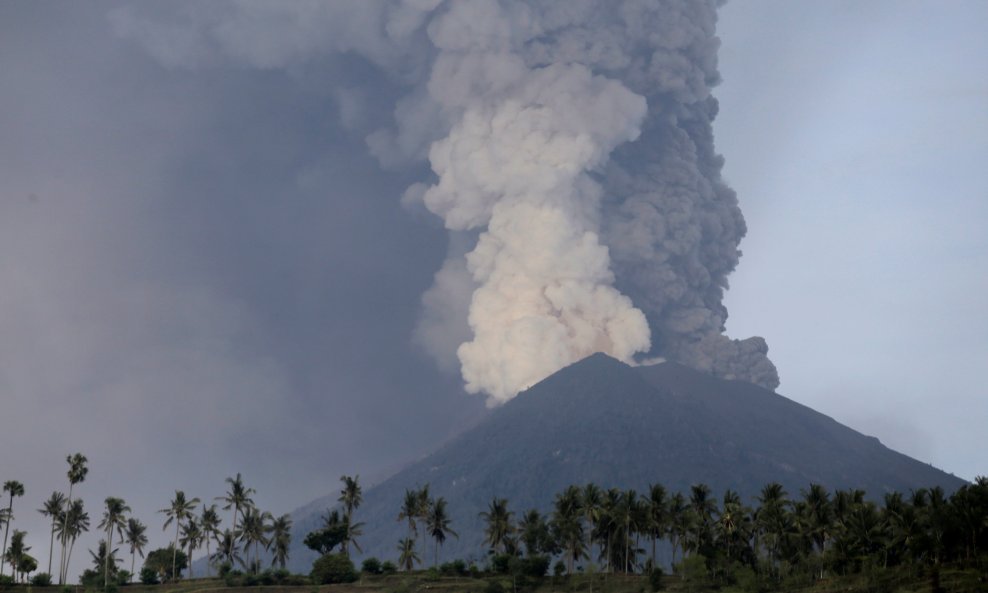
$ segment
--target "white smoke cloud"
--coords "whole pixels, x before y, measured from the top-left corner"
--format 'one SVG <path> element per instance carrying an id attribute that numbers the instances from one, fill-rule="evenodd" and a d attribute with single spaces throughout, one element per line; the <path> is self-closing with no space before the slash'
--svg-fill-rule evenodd
<path id="1" fill-rule="evenodd" d="M 487 393 L 490 403 L 501 402 L 564 366 L 599 350 L 625 361 L 656 355 L 724 376 L 776 388 L 779 379 L 761 337 L 737 342 L 723 335 L 727 312 L 721 303 L 729 274 L 736 267 L 745 226 L 735 195 L 719 178 L 722 160 L 713 147 L 711 125 L 718 107 L 709 90 L 717 81 L 716 0 L 628 0 L 614 1 L 392 0 L 269 3 L 245 0 L 181 5 L 166 16 L 127 6 L 111 15 L 118 33 L 138 40 L 167 66 L 211 67 L 230 61 L 259 68 L 292 68 L 337 55 L 357 55 L 378 67 L 393 84 L 393 122 L 370 122 L 351 98 L 371 96 L 375 89 L 346 88 L 340 111 L 354 129 L 366 125 L 366 147 L 387 169 L 429 164 L 435 177 L 412 185 L 401 200 L 408 207 L 429 209 L 459 238 L 426 294 L 415 340 L 444 367 L 458 362 L 468 391 Z"/>

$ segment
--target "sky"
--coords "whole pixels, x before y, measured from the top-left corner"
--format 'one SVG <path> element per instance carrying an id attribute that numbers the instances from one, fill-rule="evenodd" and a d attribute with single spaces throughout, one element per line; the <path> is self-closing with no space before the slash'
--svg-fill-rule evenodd
<path id="1" fill-rule="evenodd" d="M 367 484 L 428 451 L 484 416 L 485 397 L 463 393 L 459 374 L 439 367 L 415 338 L 422 298 L 449 255 L 463 249 L 437 217 L 402 200 L 409 185 L 430 179 L 428 165 L 396 167 L 364 141 L 369 131 L 392 116 L 397 85 L 375 66 L 399 59 L 353 33 L 367 16 L 344 4 L 330 22 L 315 21 L 294 47 L 248 31 L 234 60 L 135 25 L 118 3 L 0 3 L 0 480 L 19 479 L 28 493 L 14 502 L 15 527 L 28 530 L 34 555 L 46 561 L 47 527 L 36 510 L 54 489 L 67 489 L 65 455 L 81 450 L 90 459 L 90 475 L 77 489 L 96 524 L 104 497 L 121 496 L 150 527 L 152 547 L 166 543 L 161 510 L 177 488 L 207 500 L 224 493 L 224 478 L 242 472 L 260 507 L 279 515 L 337 488 L 339 475 L 359 473 Z M 988 11 L 982 2 L 769 2 L 731 2 L 719 12 L 720 111 L 714 124 L 716 150 L 725 157 L 724 178 L 736 192 L 749 229 L 725 300 L 731 337 L 763 336 L 781 379 L 779 392 L 921 460 L 967 479 L 983 474 L 988 398 L 981 378 L 988 358 L 988 168 L 988 85 L 979 74 L 988 59 L 988 42 L 979 31 Z M 327 42 L 343 57 L 293 58 Z M 80 573 L 89 555 L 77 549 L 72 573 Z M 97 535 L 78 544 L 94 549 Z"/>

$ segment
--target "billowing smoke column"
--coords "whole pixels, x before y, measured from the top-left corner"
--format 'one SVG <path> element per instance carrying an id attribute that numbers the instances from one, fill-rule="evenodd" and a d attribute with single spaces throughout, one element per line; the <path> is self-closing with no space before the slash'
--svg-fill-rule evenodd
<path id="1" fill-rule="evenodd" d="M 334 2 L 242 2 L 183 5 L 175 24 L 164 28 L 127 7 L 112 14 L 118 33 L 138 39 L 168 66 L 212 64 L 223 57 L 262 68 L 288 67 L 322 55 L 358 54 L 388 74 L 402 94 L 395 100 L 394 123 L 366 134 L 367 148 L 389 169 L 429 162 L 434 180 L 410 186 L 402 201 L 440 216 L 451 235 L 449 257 L 425 295 L 416 338 L 443 366 L 459 366 L 468 391 L 486 393 L 491 404 L 502 402 L 566 365 L 600 350 L 627 362 L 657 355 L 726 377 L 776 388 L 779 380 L 763 339 L 732 340 L 723 335 L 727 312 L 721 302 L 728 275 L 737 266 L 745 224 L 733 192 L 720 181 L 721 159 L 714 151 L 711 124 L 718 107 L 709 90 L 717 81 L 716 0 L 338 0 Z"/>
<path id="2" fill-rule="evenodd" d="M 483 229 L 475 248 L 466 255 L 466 268 L 449 261 L 425 304 L 449 302 L 437 294 L 455 271 L 469 273 L 476 285 L 468 308 L 473 337 L 456 350 L 469 391 L 483 391 L 499 402 L 556 370 L 597 350 L 627 361 L 636 353 L 651 352 L 716 374 L 776 388 L 779 379 L 761 337 L 736 342 L 723 335 L 727 312 L 721 303 L 727 275 L 736 267 L 745 226 L 734 193 L 720 181 L 721 158 L 713 151 L 711 125 L 717 106 L 708 89 L 716 82 L 715 2 L 546 2 L 542 3 L 457 2 L 433 21 L 429 36 L 439 50 L 428 87 L 432 99 L 456 115 L 449 135 L 433 144 L 428 156 L 439 181 L 423 193 L 424 204 L 454 230 Z"/>

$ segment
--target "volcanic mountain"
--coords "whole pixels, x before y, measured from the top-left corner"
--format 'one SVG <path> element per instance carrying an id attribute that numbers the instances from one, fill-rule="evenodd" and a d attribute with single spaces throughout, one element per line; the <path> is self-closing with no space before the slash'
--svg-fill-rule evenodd
<path id="1" fill-rule="evenodd" d="M 648 483 L 661 483 L 671 492 L 688 492 L 690 484 L 707 483 L 718 498 L 728 488 L 738 491 L 749 505 L 765 483 L 780 482 L 792 497 L 815 482 L 830 488 L 862 488 L 874 499 L 885 493 L 939 485 L 951 493 L 964 481 L 883 446 L 877 438 L 866 436 L 783 396 L 748 383 L 718 379 L 672 362 L 633 368 L 600 353 L 562 369 L 495 410 L 477 426 L 455 438 L 440 449 L 366 491 L 354 520 L 365 523 L 360 541 L 364 556 L 395 559 L 398 539 L 407 536 L 407 524 L 396 520 L 406 490 L 429 484 L 431 495 L 445 497 L 457 538 L 448 538 L 440 554 L 441 558 L 484 558 L 483 527 L 478 516 L 494 496 L 507 498 L 516 518 L 529 507 L 549 511 L 554 495 L 573 483 L 646 491 Z M 333 494 L 295 511 L 293 569 L 307 571 L 316 555 L 300 545 L 304 534 L 321 526 L 320 516 L 337 501 Z M 418 549 L 424 561 L 432 563 L 432 545 Z"/>

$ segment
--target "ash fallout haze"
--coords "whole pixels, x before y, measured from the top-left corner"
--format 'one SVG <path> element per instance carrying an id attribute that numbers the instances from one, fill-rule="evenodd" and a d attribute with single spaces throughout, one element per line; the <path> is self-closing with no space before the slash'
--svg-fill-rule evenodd
<path id="1" fill-rule="evenodd" d="M 223 478 L 243 471 L 260 506 L 281 513 L 328 492 L 342 472 L 381 477 L 428 452 L 528 386 L 597 351 L 629 363 L 664 359 L 779 391 L 921 460 L 968 479 L 986 472 L 988 319 L 988 85 L 980 74 L 988 60 L 985 3 L 864 2 L 860 3 L 655 1 L 352 0 L 270 2 L 0 3 L 0 480 L 18 479 L 28 491 L 14 522 L 37 551 L 47 548 L 45 519 L 34 512 L 53 489 L 65 489 L 65 454 L 83 450 L 92 470 L 77 492 L 95 510 L 106 496 L 120 496 L 147 522 L 177 488 L 206 500 L 223 493 Z M 167 540 L 152 523 L 152 547 Z"/>

